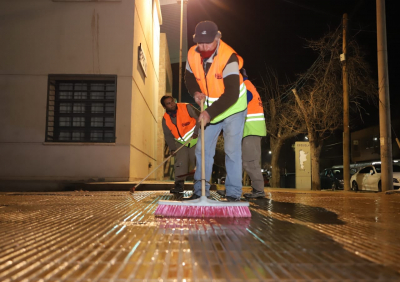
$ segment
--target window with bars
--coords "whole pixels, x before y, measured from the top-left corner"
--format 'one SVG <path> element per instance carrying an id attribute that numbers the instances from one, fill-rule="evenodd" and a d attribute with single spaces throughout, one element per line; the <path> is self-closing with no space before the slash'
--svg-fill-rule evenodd
<path id="1" fill-rule="evenodd" d="M 88 76 L 84 75 L 78 76 L 54 75 L 49 75 L 48 82 L 48 98 L 47 109 L 46 142 L 91 142 L 106 143 L 115 142 L 116 97 L 116 76 L 106 76 L 102 75 Z"/>

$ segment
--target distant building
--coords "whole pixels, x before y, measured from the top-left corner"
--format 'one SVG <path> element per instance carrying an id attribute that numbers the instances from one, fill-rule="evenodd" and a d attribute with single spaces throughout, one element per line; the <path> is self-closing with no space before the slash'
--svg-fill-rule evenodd
<path id="1" fill-rule="evenodd" d="M 351 160 L 353 163 L 373 161 L 380 161 L 380 135 L 379 126 L 373 126 L 357 131 L 351 133 Z M 394 160 L 400 158 L 400 150 L 398 145 L 395 140 L 396 136 L 400 136 L 400 120 L 392 120 L 392 155 Z"/>
<path id="2" fill-rule="evenodd" d="M 161 127 L 161 120 L 164 112 L 159 102 L 161 96 L 172 92 L 172 75 L 167 42 L 165 34 L 160 34 L 162 19 L 159 0 L 32 0 L 28 1 L 1 1 L 0 50 L 0 129 L 0 180 L 98 181 L 124 181 L 142 179 L 163 160 L 164 140 Z M 162 169 L 156 178 L 161 178 Z"/>
<path id="3" fill-rule="evenodd" d="M 351 146 L 350 150 L 351 156 L 351 164 L 369 164 L 373 162 L 380 161 L 380 137 L 379 126 L 377 125 L 360 130 L 355 131 L 351 133 Z M 334 166 L 338 167 L 343 165 L 343 132 L 339 130 L 333 133 L 327 140 L 325 140 L 321 151 L 320 160 L 320 170 Z M 396 141 L 396 135 L 400 137 L 400 120 L 392 120 L 392 151 L 393 159 L 400 159 L 400 151 L 399 146 Z"/>

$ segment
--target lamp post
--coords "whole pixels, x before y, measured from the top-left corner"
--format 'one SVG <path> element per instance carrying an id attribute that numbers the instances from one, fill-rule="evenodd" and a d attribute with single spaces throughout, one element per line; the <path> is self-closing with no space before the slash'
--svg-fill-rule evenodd
<path id="1" fill-rule="evenodd" d="M 180 104 L 181 100 L 181 92 L 182 74 L 182 46 L 183 20 L 183 8 L 184 2 L 186 2 L 189 0 L 178 0 L 178 4 L 180 1 L 181 5 L 181 9 L 180 28 L 180 50 L 179 69 L 179 94 L 178 101 Z"/>

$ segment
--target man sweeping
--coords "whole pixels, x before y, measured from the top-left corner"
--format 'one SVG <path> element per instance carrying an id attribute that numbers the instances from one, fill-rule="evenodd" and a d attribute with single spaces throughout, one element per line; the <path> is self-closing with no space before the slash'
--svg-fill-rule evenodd
<path id="1" fill-rule="evenodd" d="M 158 206 L 154 212 L 155 216 L 190 217 L 251 217 L 251 212 L 249 208 L 249 202 L 240 202 L 242 190 L 241 176 L 242 172 L 241 149 L 241 142 L 247 109 L 246 87 L 243 82 L 243 78 L 239 71 L 243 64 L 243 59 L 229 46 L 220 39 L 221 35 L 215 23 L 209 21 L 199 22 L 195 30 L 194 41 L 198 45 L 191 48 L 188 53 L 185 76 L 187 88 L 202 111 L 198 119 L 201 126 L 199 142 L 196 147 L 196 166 L 194 192 L 191 197 L 183 201 L 159 200 Z M 223 131 L 225 152 L 226 156 L 225 161 L 227 173 L 226 184 L 226 201 L 221 201 L 210 199 L 210 181 L 217 140 L 222 129 Z"/>
<path id="2" fill-rule="evenodd" d="M 193 39 L 197 46 L 193 46 L 188 53 L 185 76 L 186 87 L 199 106 L 204 99 L 204 110 L 199 117 L 199 121 L 203 120 L 206 125 L 204 136 L 198 136 L 204 138 L 205 160 L 206 196 L 209 196 L 210 180 L 218 136 L 223 129 L 225 155 L 225 164 L 227 172 L 226 183 L 226 199 L 230 202 L 240 201 L 242 190 L 242 154 L 241 145 L 244 123 L 247 111 L 246 87 L 243 82 L 243 78 L 239 71 L 243 65 L 243 60 L 231 47 L 221 40 L 221 35 L 216 24 L 210 21 L 202 21 L 196 27 Z M 196 166 L 194 192 L 190 201 L 201 197 L 201 147 L 199 143 L 196 147 Z"/>
<path id="3" fill-rule="evenodd" d="M 196 121 L 199 115 L 197 110 L 187 103 L 176 103 L 174 99 L 170 96 L 163 96 L 161 99 L 161 103 L 166 111 L 163 117 L 162 124 L 165 139 L 171 153 L 175 155 L 175 161 L 174 165 L 175 175 L 175 187 L 169 191 L 172 193 L 184 193 L 184 183 L 186 176 L 180 176 L 189 173 L 190 168 L 194 168 L 195 162 L 195 149 L 197 141 L 198 127 L 196 129 Z M 188 141 L 192 136 L 193 138 L 190 142 L 175 154 L 176 148 L 180 147 Z"/>

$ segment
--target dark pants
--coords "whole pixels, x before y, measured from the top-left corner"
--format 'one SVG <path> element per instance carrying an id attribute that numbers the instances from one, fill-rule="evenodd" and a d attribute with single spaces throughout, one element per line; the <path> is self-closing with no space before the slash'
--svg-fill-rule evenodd
<path id="1" fill-rule="evenodd" d="M 186 178 L 186 176 L 182 177 L 178 177 L 176 176 L 187 174 L 190 170 L 194 168 L 196 162 L 195 161 L 195 148 L 196 146 L 189 148 L 185 146 L 182 148 L 176 153 L 175 158 L 174 168 L 175 172 L 175 182 L 184 182 Z M 178 142 L 176 142 L 176 148 L 178 148 L 183 145 L 182 144 Z"/>
<path id="2" fill-rule="evenodd" d="M 242 139 L 242 160 L 243 168 L 248 174 L 251 180 L 251 185 L 255 190 L 264 192 L 264 182 L 261 170 L 260 162 L 261 154 L 261 138 L 263 137 L 257 136 L 248 136 Z"/>

